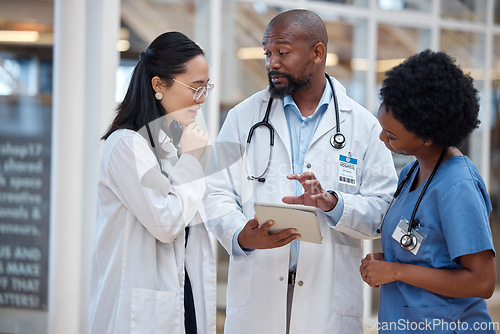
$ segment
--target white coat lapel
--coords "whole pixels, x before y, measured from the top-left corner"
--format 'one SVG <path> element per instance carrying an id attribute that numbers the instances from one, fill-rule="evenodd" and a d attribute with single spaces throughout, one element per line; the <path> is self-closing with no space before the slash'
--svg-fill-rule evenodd
<path id="1" fill-rule="evenodd" d="M 270 114 L 270 122 L 275 129 L 275 147 L 279 144 L 276 142 L 280 139 L 287 151 L 289 157 L 291 157 L 291 153 L 290 138 L 287 121 L 284 113 L 283 102 L 281 99 L 274 99 L 272 108 Z M 266 105 L 267 108 L 267 102 Z"/>
<path id="2" fill-rule="evenodd" d="M 336 131 L 336 124 L 335 109 L 334 105 L 332 99 L 332 101 L 329 105 L 329 107 L 326 111 L 318 125 L 317 129 L 316 130 L 311 141 L 311 145 L 322 136 L 332 130 Z M 340 119 L 342 123 L 342 116 Z"/>
<path id="3" fill-rule="evenodd" d="M 332 99 L 327 110 L 323 116 L 317 128 L 311 141 L 311 145 L 317 140 L 324 135 L 333 129 L 335 132 L 337 127 L 336 121 L 335 106 L 333 98 Z M 342 124 L 345 120 L 344 112 L 348 111 L 348 112 L 352 111 L 352 106 L 349 99 L 346 95 L 345 89 L 335 78 L 331 78 L 337 96 L 339 109 L 340 128 L 342 129 Z"/>

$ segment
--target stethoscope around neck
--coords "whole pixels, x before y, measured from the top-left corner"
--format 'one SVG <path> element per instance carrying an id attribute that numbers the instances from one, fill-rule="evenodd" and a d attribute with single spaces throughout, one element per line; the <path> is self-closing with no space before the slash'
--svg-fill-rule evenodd
<path id="1" fill-rule="evenodd" d="M 422 200 L 423 196 L 427 189 L 437 170 L 444 158 L 448 149 L 446 147 L 441 154 L 424 186 L 421 193 L 418 198 L 413 210 L 410 220 L 408 224 L 408 229 L 406 233 L 401 237 L 400 241 L 400 245 L 404 250 L 411 251 L 416 247 L 417 243 L 417 238 L 413 232 L 416 227 L 420 225 L 420 221 L 417 219 L 415 217 L 417 210 Z M 418 161 L 415 161 L 410 170 L 404 177 L 399 184 L 387 209 L 377 230 L 377 233 L 381 234 L 381 230 L 387 214 L 394 201 L 399 195 L 401 193 L 402 189 L 408 180 L 411 176 L 418 165 Z"/>
<path id="2" fill-rule="evenodd" d="M 247 139 L 246 146 L 245 162 L 244 163 L 247 176 L 247 179 L 264 183 L 265 179 L 264 175 L 267 173 L 272 159 L 272 155 L 274 144 L 274 135 L 275 129 L 269 122 L 269 117 L 273 101 L 272 96 L 268 102 L 266 112 L 262 121 L 256 123 L 250 128 Z M 270 149 L 267 164 L 265 170 L 260 175 L 256 176 L 252 175 L 249 171 L 248 163 L 247 159 L 248 159 L 249 146 L 255 130 L 261 126 L 268 128 L 270 135 Z M 325 75 L 332 91 L 334 102 L 336 121 L 336 133 L 331 136 L 330 143 L 335 149 L 342 149 L 345 145 L 345 137 L 340 130 L 340 116 L 337 97 L 333 84 L 329 75 L 325 73 Z"/>

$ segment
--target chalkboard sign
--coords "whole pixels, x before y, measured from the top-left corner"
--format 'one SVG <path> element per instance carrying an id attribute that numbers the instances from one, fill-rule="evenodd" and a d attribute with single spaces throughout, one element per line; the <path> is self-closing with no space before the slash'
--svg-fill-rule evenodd
<path id="1" fill-rule="evenodd" d="M 49 225 L 51 122 L 51 104 L 40 97 L 1 97 L 0 102 L 0 307 L 46 310 L 47 306 Z"/>

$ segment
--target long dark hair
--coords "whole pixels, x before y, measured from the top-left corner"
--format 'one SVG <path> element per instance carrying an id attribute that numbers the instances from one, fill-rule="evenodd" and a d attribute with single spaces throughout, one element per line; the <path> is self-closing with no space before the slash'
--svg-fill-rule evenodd
<path id="1" fill-rule="evenodd" d="M 166 81 L 168 85 L 172 84 L 172 79 L 177 75 L 186 72 L 186 62 L 199 55 L 204 55 L 203 50 L 193 41 L 180 32 L 168 32 L 160 35 L 149 45 L 146 51 L 141 53 L 139 61 L 134 69 L 129 86 L 123 101 L 118 107 L 116 116 L 105 135 L 101 139 L 106 140 L 115 130 L 122 129 L 130 129 L 136 131 L 156 119 L 165 115 L 165 111 L 160 102 L 155 99 L 151 81 L 154 76 L 158 76 L 162 79 Z"/>

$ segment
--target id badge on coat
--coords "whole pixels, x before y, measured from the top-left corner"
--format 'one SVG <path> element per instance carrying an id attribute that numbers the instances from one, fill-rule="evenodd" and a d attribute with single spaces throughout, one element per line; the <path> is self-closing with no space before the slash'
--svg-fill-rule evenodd
<path id="1" fill-rule="evenodd" d="M 402 217 L 399 223 L 396 227 L 392 235 L 393 239 L 397 241 L 399 243 L 401 243 L 401 238 L 408 233 L 409 222 L 406 218 Z M 416 238 L 417 242 L 416 241 L 416 246 L 411 250 L 410 251 L 416 256 L 418 252 L 423 241 L 424 241 L 425 237 L 414 229 L 413 228 L 412 233 Z"/>
<path id="2" fill-rule="evenodd" d="M 357 183 L 356 178 L 356 171 L 358 162 L 356 158 L 351 157 L 351 155 L 347 156 L 341 154 L 339 157 L 339 165 L 338 182 L 341 183 L 353 186 L 356 186 Z"/>

